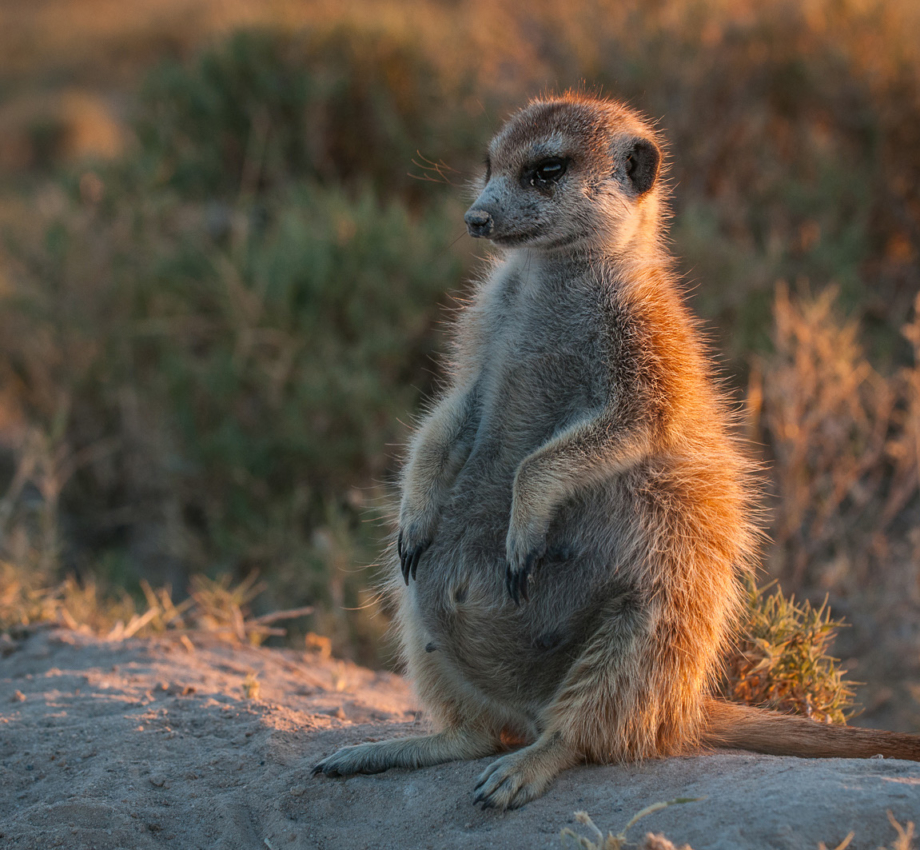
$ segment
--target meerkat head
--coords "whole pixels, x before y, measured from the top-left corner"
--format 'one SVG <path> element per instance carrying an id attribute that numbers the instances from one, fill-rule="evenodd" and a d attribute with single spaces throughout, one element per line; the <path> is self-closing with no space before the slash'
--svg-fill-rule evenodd
<path id="1" fill-rule="evenodd" d="M 591 247 L 635 251 L 658 244 L 661 149 L 656 132 L 632 110 L 615 102 L 567 93 L 559 97 L 535 101 L 514 115 L 493 139 L 488 149 L 484 186 L 464 218 L 470 234 L 507 247 L 525 246 L 547 251 L 566 250 Z"/>

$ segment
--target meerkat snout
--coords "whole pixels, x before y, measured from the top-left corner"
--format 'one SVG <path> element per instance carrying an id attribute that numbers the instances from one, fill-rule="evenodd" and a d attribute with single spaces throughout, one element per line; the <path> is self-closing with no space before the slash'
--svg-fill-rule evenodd
<path id="1" fill-rule="evenodd" d="M 476 238 L 489 236 L 493 230 L 494 222 L 492 214 L 487 211 L 480 209 L 476 209 L 475 206 L 465 213 L 464 219 L 470 235 Z"/>

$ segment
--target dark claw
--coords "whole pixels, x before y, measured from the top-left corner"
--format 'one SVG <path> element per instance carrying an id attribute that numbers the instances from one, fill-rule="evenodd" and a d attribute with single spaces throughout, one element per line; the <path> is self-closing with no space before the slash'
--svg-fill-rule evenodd
<path id="1" fill-rule="evenodd" d="M 314 767 L 311 772 L 311 777 L 314 777 L 319 774 L 324 772 L 324 767 L 322 761 Z"/>
<path id="2" fill-rule="evenodd" d="M 416 549 L 408 552 L 406 556 L 403 568 L 404 578 L 407 585 L 409 584 L 410 579 L 412 576 L 412 569 Z"/>
<path id="3" fill-rule="evenodd" d="M 523 568 L 515 573 L 512 569 L 510 562 L 506 565 L 506 572 L 505 583 L 507 592 L 516 605 L 520 606 L 522 598 L 524 602 L 530 602 L 530 593 L 529 582 L 534 569 L 541 557 L 538 553 L 532 552 L 526 558 Z"/>
<path id="4" fill-rule="evenodd" d="M 408 586 L 410 577 L 409 572 L 409 563 L 408 558 L 404 553 L 400 555 L 401 567 L 402 575 L 404 579 L 406 586 Z"/>
<path id="5" fill-rule="evenodd" d="M 413 580 L 417 579 L 417 571 L 422 556 L 431 544 L 431 540 L 425 540 L 410 551 L 404 551 L 400 557 L 402 574 L 407 587 L 411 576 Z"/>
<path id="6" fill-rule="evenodd" d="M 524 567 L 519 576 L 519 581 L 521 590 L 521 594 L 525 602 L 529 602 L 530 598 L 529 583 L 532 571 L 537 561 L 538 555 L 534 552 L 529 554 L 526 559 Z"/>
<path id="7" fill-rule="evenodd" d="M 474 798 L 473 805 L 481 804 L 483 809 L 489 809 L 495 807 L 495 803 L 489 798 L 482 794 L 477 794 Z"/>
<path id="8" fill-rule="evenodd" d="M 505 583 L 507 592 L 510 598 L 514 601 L 517 606 L 520 606 L 520 601 L 517 590 L 516 578 L 509 561 L 506 565 L 506 572 Z"/>
<path id="9" fill-rule="evenodd" d="M 419 545 L 416 549 L 411 564 L 411 577 L 413 580 L 417 580 L 417 569 L 423 553 L 428 548 L 429 542 L 425 542 Z"/>

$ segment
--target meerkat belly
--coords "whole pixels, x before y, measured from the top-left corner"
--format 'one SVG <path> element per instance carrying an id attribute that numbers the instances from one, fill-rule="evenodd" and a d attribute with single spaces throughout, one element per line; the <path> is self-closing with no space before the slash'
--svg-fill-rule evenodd
<path id="1" fill-rule="evenodd" d="M 438 652 L 469 683 L 491 699 L 532 714 L 549 702 L 582 648 L 598 626 L 604 599 L 616 597 L 628 590 L 626 578 L 618 574 L 618 531 L 603 508 L 612 499 L 602 488 L 594 488 L 560 509 L 547 534 L 547 552 L 534 577 L 530 601 L 520 608 L 509 597 L 505 587 L 505 541 L 507 522 L 497 524 L 485 505 L 496 504 L 504 496 L 484 486 L 477 491 L 481 501 L 463 500 L 466 512 L 443 518 L 437 539 L 427 554 L 413 590 L 429 651 Z"/>
<path id="2" fill-rule="evenodd" d="M 607 504 L 617 504 L 616 482 L 591 488 L 558 509 L 547 534 L 547 552 L 535 576 L 531 600 L 526 606 L 516 607 L 505 589 L 506 545 L 515 471 L 522 460 L 570 424 L 574 416 L 596 402 L 589 378 L 579 379 L 588 366 L 577 355 L 557 354 L 522 359 L 492 380 L 483 398 L 482 416 L 475 443 L 444 508 L 434 541 L 426 554 L 413 592 L 431 651 L 441 652 L 468 682 L 496 700 L 533 712 L 550 700 L 584 643 L 596 627 L 598 595 L 619 593 L 616 574 L 618 532 Z"/>

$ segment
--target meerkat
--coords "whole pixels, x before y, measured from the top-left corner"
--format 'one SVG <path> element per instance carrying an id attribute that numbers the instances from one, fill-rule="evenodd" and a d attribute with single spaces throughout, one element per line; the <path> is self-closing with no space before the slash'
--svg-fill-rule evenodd
<path id="1" fill-rule="evenodd" d="M 459 318 L 449 387 L 415 432 L 406 458 L 390 588 L 398 600 L 397 624 L 408 675 L 439 730 L 431 735 L 350 746 L 321 761 L 312 772 L 333 776 L 424 766 L 503 753 L 479 778 L 473 801 L 501 809 L 518 807 L 543 794 L 558 772 L 584 762 L 623 762 L 690 752 L 706 744 L 804 756 L 893 756 L 920 760 L 920 742 L 913 736 L 837 728 L 718 701 L 710 696 L 723 651 L 738 621 L 743 576 L 753 568 L 757 543 L 754 469 L 733 432 L 730 403 L 715 381 L 698 325 L 686 306 L 664 239 L 666 193 L 659 134 L 634 111 L 617 102 L 571 93 L 534 101 L 513 116 L 490 143 L 481 193 L 464 218 L 471 236 L 488 239 L 503 251 Z M 509 740 L 525 744 L 508 752 Z"/>

